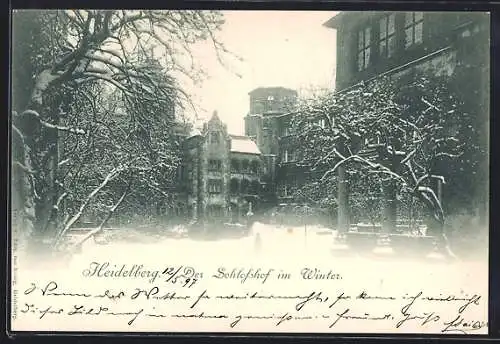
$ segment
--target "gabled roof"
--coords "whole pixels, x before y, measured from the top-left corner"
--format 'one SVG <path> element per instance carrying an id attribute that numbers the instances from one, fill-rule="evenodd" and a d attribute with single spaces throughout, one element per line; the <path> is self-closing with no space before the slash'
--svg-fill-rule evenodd
<path id="1" fill-rule="evenodd" d="M 188 136 L 188 138 L 196 137 L 197 136 L 201 136 L 202 134 L 200 130 L 196 128 L 192 128 L 189 133 Z"/>
<path id="2" fill-rule="evenodd" d="M 249 137 L 248 136 L 230 135 L 231 139 L 231 147 L 230 151 L 236 153 L 252 154 L 257 155 L 261 155 L 261 152 L 254 141 Z"/>

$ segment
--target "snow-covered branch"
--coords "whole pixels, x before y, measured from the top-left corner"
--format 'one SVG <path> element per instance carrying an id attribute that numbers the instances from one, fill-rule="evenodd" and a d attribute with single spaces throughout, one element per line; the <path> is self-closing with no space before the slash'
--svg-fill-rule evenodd
<path id="1" fill-rule="evenodd" d="M 34 174 L 35 172 L 35 171 L 27 167 L 27 166 L 16 160 L 14 160 L 13 163 L 14 166 L 18 166 L 20 168 L 24 171 L 30 174 Z"/>
<path id="2" fill-rule="evenodd" d="M 47 128 L 52 129 L 69 132 L 75 134 L 81 135 L 85 135 L 86 134 L 84 130 L 79 128 L 74 128 L 63 126 L 52 124 L 45 121 L 41 119 L 41 116 L 36 111 L 32 110 L 26 110 L 19 116 L 32 116 L 36 118 L 39 121 L 41 125 Z"/>
<path id="3" fill-rule="evenodd" d="M 53 205 L 53 209 L 58 210 L 59 210 L 59 206 L 62 201 L 69 195 L 67 194 L 69 193 L 65 192 L 59 196 L 56 202 L 57 203 Z"/>
<path id="4" fill-rule="evenodd" d="M 128 188 L 127 188 L 119 199 L 111 208 L 104 219 L 103 220 L 98 227 L 92 230 L 83 237 L 78 243 L 73 246 L 75 247 L 79 247 L 85 242 L 92 237 L 102 231 L 104 227 L 116 210 L 122 203 L 129 191 Z"/>
<path id="5" fill-rule="evenodd" d="M 124 169 L 124 167 L 116 168 L 109 172 L 100 185 L 93 190 L 89 194 L 81 205 L 78 212 L 67 222 L 62 230 L 58 235 L 54 244 L 57 245 L 61 239 L 66 233 L 76 222 L 82 216 L 85 209 L 93 198 L 97 194 L 111 181 L 117 177 Z"/>

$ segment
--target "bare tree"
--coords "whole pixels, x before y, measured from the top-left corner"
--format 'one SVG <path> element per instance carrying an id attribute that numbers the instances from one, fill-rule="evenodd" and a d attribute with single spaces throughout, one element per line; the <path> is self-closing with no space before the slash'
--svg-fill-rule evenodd
<path id="1" fill-rule="evenodd" d="M 47 11 L 15 12 L 13 18 L 15 40 L 25 38 L 13 47 L 14 70 L 30 69 L 34 75 L 25 75 L 25 80 L 14 80 L 14 103 L 12 127 L 14 145 L 13 164 L 17 182 L 14 187 L 21 210 L 18 225 L 29 238 L 32 234 L 51 233 L 50 237 L 58 242 L 64 234 L 97 199 L 109 201 L 104 219 L 108 218 L 136 187 L 152 180 L 150 187 L 161 193 L 165 191 L 158 188 L 159 182 L 151 174 L 169 176 L 175 174 L 177 159 L 171 152 L 176 140 L 166 139 L 165 135 L 172 138 L 173 110 L 176 106 L 183 106 L 191 100 L 176 80 L 183 76 L 194 79 L 200 78 L 200 70 L 191 54 L 192 45 L 205 39 L 211 42 L 222 63 L 226 49 L 215 36 L 224 21 L 219 11 L 95 10 L 58 10 Z M 20 57 L 27 53 L 35 55 L 24 61 Z"/>
<path id="2" fill-rule="evenodd" d="M 333 177 L 341 167 L 348 172 L 361 173 L 376 179 L 383 183 L 385 196 L 394 202 L 397 193 L 409 195 L 419 200 L 428 210 L 434 221 L 430 226 L 429 233 L 441 239 L 443 246 L 447 247 L 447 241 L 444 229 L 445 216 L 439 191 L 442 184 L 456 172 L 448 169 L 448 163 L 463 155 L 470 134 L 470 115 L 460 110 L 460 101 L 450 90 L 449 84 L 450 80 L 445 77 L 426 77 L 422 75 L 412 75 L 407 79 L 396 81 L 385 78 L 381 78 L 367 84 L 362 83 L 345 91 L 321 96 L 303 103 L 294 118 L 297 138 L 305 156 L 309 157 L 311 169 L 315 169 L 320 167 L 327 170 L 322 176 L 323 180 Z"/>

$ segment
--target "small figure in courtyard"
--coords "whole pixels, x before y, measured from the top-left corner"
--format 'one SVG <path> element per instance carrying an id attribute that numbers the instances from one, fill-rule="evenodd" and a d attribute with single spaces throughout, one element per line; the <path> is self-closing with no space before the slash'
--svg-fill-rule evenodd
<path id="1" fill-rule="evenodd" d="M 254 221 L 254 213 L 252 211 L 252 204 L 250 201 L 248 211 L 246 215 L 247 227 L 249 230 L 251 229 Z"/>
<path id="2" fill-rule="evenodd" d="M 255 237 L 254 248 L 256 253 L 260 253 L 260 252 L 262 248 L 262 240 L 260 234 L 261 233 L 257 233 Z"/>

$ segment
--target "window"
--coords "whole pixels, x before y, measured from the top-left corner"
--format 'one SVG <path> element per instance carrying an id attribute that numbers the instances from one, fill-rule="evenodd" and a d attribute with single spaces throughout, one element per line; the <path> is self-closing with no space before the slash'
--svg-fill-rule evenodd
<path id="1" fill-rule="evenodd" d="M 250 185 L 251 185 L 249 180 L 247 179 L 243 179 L 241 182 L 241 193 L 244 194 L 249 194 L 250 190 Z"/>
<path id="2" fill-rule="evenodd" d="M 212 179 L 208 180 L 208 192 L 214 194 L 223 192 L 222 191 L 222 180 L 215 179 Z"/>
<path id="3" fill-rule="evenodd" d="M 258 181 L 257 181 L 253 181 L 251 184 L 251 194 L 257 195 L 258 193 L 259 195 L 260 185 Z"/>
<path id="4" fill-rule="evenodd" d="M 242 160 L 241 166 L 242 172 L 249 172 L 250 164 L 248 160 L 244 159 L 245 160 Z"/>
<path id="5" fill-rule="evenodd" d="M 297 161 L 298 159 L 298 151 L 291 149 L 286 149 L 281 152 L 281 162 L 284 162 L 282 163 Z"/>
<path id="6" fill-rule="evenodd" d="M 217 172 L 222 170 L 222 162 L 219 160 L 209 160 L 208 163 L 208 170 L 213 172 Z"/>
<path id="7" fill-rule="evenodd" d="M 223 216 L 223 211 L 222 206 L 218 205 L 211 205 L 207 207 L 209 216 L 212 217 L 219 218 Z"/>
<path id="8" fill-rule="evenodd" d="M 368 27 L 358 32 L 358 70 L 360 71 L 366 69 L 368 66 L 370 61 L 371 47 L 371 29 L 372 28 Z"/>
<path id="9" fill-rule="evenodd" d="M 220 136 L 218 132 L 212 132 L 210 136 L 210 143 L 215 144 L 221 143 L 220 142 Z"/>
<path id="10" fill-rule="evenodd" d="M 234 172 L 239 172 L 240 170 L 240 163 L 238 159 L 231 159 L 231 171 Z"/>
<path id="11" fill-rule="evenodd" d="M 385 17 L 380 20 L 380 29 L 379 34 L 380 32 L 379 51 L 381 56 L 387 57 L 391 57 L 394 53 L 396 47 L 395 26 L 395 14 L 391 14 Z"/>
<path id="12" fill-rule="evenodd" d="M 270 95 L 271 96 L 268 96 L 267 100 L 269 101 L 273 101 L 274 100 L 274 96 Z"/>
<path id="13" fill-rule="evenodd" d="M 239 183 L 238 179 L 234 178 L 232 178 L 230 182 L 230 188 L 231 194 L 237 194 L 239 191 Z"/>
<path id="14" fill-rule="evenodd" d="M 287 197 L 289 194 L 289 189 L 288 185 L 284 184 L 283 184 L 279 186 L 279 189 L 278 194 L 282 197 Z"/>
<path id="15" fill-rule="evenodd" d="M 254 173 L 258 173 L 259 171 L 259 162 L 257 161 L 252 161 L 251 164 L 251 171 Z"/>
<path id="16" fill-rule="evenodd" d="M 288 162 L 289 160 L 288 161 L 289 157 L 289 153 L 286 149 L 282 151 L 281 161 L 284 162 Z"/>
<path id="17" fill-rule="evenodd" d="M 281 135 L 282 137 L 289 136 L 291 134 L 290 125 L 289 123 L 284 123 L 281 129 Z"/>
<path id="18" fill-rule="evenodd" d="M 409 12 L 405 14 L 405 48 L 409 48 L 411 45 L 422 43 L 423 37 L 423 12 Z"/>
<path id="19" fill-rule="evenodd" d="M 295 178 L 291 179 L 280 184 L 278 190 L 278 194 L 282 197 L 289 197 L 293 195 L 296 190 L 297 186 L 297 182 Z"/>
<path id="20" fill-rule="evenodd" d="M 263 112 L 264 110 L 264 104 L 261 102 L 255 102 L 253 105 L 254 109 L 253 113 L 259 114 Z"/>

